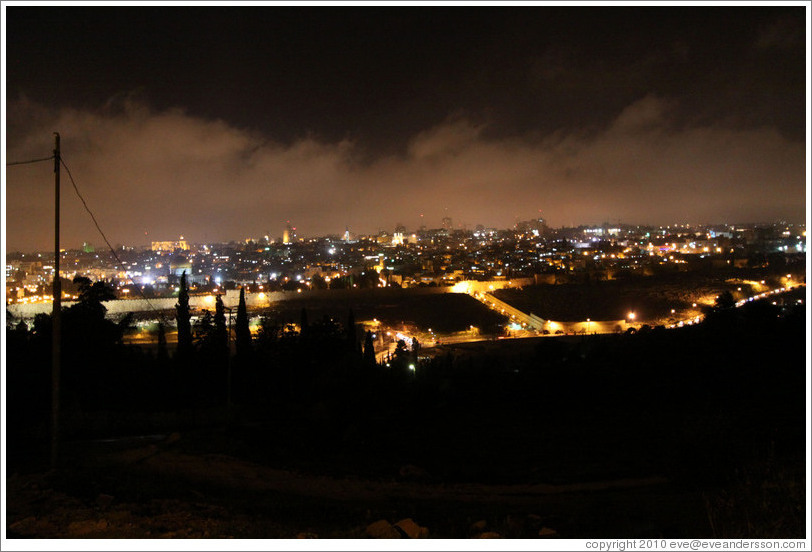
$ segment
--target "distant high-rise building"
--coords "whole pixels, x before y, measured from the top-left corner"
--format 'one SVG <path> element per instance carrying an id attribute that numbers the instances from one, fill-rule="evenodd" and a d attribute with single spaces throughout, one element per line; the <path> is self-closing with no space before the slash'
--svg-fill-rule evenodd
<path id="1" fill-rule="evenodd" d="M 296 240 L 296 228 L 291 226 L 290 221 L 287 221 L 286 227 L 283 233 L 282 241 L 284 244 L 288 244 Z"/>
<path id="2" fill-rule="evenodd" d="M 451 217 L 445 216 L 447 217 L 443 217 L 442 222 L 442 228 L 448 230 L 452 230 L 453 228 L 453 222 Z"/>

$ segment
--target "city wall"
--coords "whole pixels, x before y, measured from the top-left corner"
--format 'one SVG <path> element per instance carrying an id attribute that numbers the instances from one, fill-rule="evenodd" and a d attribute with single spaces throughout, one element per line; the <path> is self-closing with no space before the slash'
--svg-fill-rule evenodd
<path id="1" fill-rule="evenodd" d="M 365 302 L 379 295 L 383 300 L 396 294 L 405 293 L 419 295 L 427 295 L 451 293 L 452 287 L 424 287 L 405 290 L 384 288 L 385 289 L 359 290 L 355 289 L 343 290 L 314 290 L 302 292 L 290 291 L 246 293 L 245 298 L 248 309 L 259 309 L 266 308 L 277 302 L 295 299 L 318 299 L 327 298 L 340 300 L 363 296 Z M 108 315 L 116 316 L 131 313 L 158 311 L 174 311 L 178 298 L 155 298 L 149 299 L 135 298 L 108 301 L 104 302 Z M 40 313 L 48 314 L 52 313 L 52 302 L 26 304 L 16 303 L 7 306 L 8 312 L 16 318 L 30 320 Z M 193 310 L 214 310 L 216 298 L 215 294 L 190 295 L 189 304 Z M 239 290 L 230 290 L 221 296 L 225 307 L 236 309 L 239 303 Z M 67 307 L 74 305 L 76 301 L 64 301 L 62 306 Z"/>
<path id="2" fill-rule="evenodd" d="M 404 289 L 391 288 L 328 290 L 262 292 L 246 293 L 246 304 L 249 310 L 260 310 L 278 302 L 296 299 L 317 299 L 352 300 L 355 296 L 369 302 L 377 296 L 383 301 L 400 294 L 429 295 L 449 293 L 466 293 L 475 297 L 478 293 L 485 304 L 513 316 L 513 320 L 526 323 L 528 328 L 541 331 L 546 330 L 550 333 L 612 333 L 626 330 L 629 326 L 625 320 L 566 322 L 546 320 L 533 313 L 524 313 L 488 293 L 497 289 L 528 286 L 535 283 L 534 278 L 518 278 L 510 280 L 478 281 L 461 281 L 453 286 L 423 287 Z M 129 313 L 140 313 L 154 311 L 174 311 L 178 298 L 161 298 L 147 299 L 136 298 L 108 301 L 104 303 L 110 316 L 116 317 Z M 13 304 L 6 307 L 13 317 L 31 321 L 39 313 L 49 314 L 53 311 L 51 303 Z M 215 310 L 215 294 L 190 295 L 190 307 L 194 310 Z M 228 290 L 222 296 L 225 308 L 237 309 L 239 301 L 239 290 Z M 64 301 L 63 306 L 70 307 L 75 301 Z"/>

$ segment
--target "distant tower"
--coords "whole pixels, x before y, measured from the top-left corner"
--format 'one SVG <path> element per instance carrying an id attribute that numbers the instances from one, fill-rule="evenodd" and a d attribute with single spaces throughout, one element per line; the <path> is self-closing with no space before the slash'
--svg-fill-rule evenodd
<path id="1" fill-rule="evenodd" d="M 453 229 L 453 222 L 451 217 L 445 216 L 447 217 L 443 217 L 442 221 L 442 225 L 443 229 L 449 230 L 449 231 Z"/>
<path id="2" fill-rule="evenodd" d="M 288 244 L 295 239 L 296 235 L 295 234 L 295 228 L 291 227 L 290 221 L 287 221 L 286 227 L 283 232 L 283 238 L 282 240 L 284 244 Z"/>

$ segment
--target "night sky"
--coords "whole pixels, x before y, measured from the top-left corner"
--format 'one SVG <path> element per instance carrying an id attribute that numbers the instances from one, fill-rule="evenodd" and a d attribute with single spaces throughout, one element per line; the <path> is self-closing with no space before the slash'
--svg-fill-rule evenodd
<path id="1" fill-rule="evenodd" d="M 254 7 L 5 7 L 6 162 L 46 157 L 53 148 L 52 131 L 60 131 L 64 158 L 111 243 L 135 245 L 184 236 L 194 242 L 281 236 L 287 219 L 305 236 L 393 230 L 394 225 L 440 227 L 442 216 L 451 216 L 456 227 L 505 226 L 541 215 L 553 226 L 609 222 L 649 224 L 804 221 L 807 184 L 805 178 L 807 15 L 804 7 L 472 7 Z M 28 251 L 53 247 L 53 166 L 42 163 L 6 168 L 7 249 Z M 103 243 L 64 175 L 62 246 Z"/>

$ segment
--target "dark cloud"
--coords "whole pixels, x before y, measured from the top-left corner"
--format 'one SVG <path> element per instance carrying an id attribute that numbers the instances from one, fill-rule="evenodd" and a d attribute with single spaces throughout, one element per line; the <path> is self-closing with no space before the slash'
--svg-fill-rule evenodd
<path id="1" fill-rule="evenodd" d="M 757 38 L 756 47 L 763 49 L 772 49 L 785 50 L 797 48 L 804 45 L 804 19 L 795 15 L 783 14 L 770 20 L 764 25 Z"/>
<path id="2" fill-rule="evenodd" d="M 111 98 L 138 89 L 156 110 L 179 106 L 205 119 L 221 118 L 240 128 L 251 128 L 288 145 L 307 136 L 330 142 L 349 139 L 370 157 L 405 151 L 412 137 L 457 112 L 488 121 L 487 136 L 506 137 L 579 128 L 606 127 L 627 105 L 649 94 L 679 99 L 685 122 L 702 119 L 704 125 L 723 119 L 751 129 L 770 124 L 795 140 L 803 140 L 805 99 L 804 8 L 783 6 L 693 7 L 469 7 L 173 7 L 8 7 L 7 14 L 8 93 L 13 100 L 24 94 L 45 105 L 92 109 Z"/>
<path id="3" fill-rule="evenodd" d="M 183 235 L 195 242 L 278 235 L 289 218 L 304 235 L 340 234 L 347 226 L 358 232 L 374 232 L 401 222 L 415 229 L 422 213 L 427 224 L 437 226 L 446 212 L 459 224 L 505 227 L 540 212 L 554 225 L 622 220 L 631 223 L 659 223 L 764 220 L 805 216 L 805 146 L 787 139 L 773 128 L 739 129 L 719 125 L 687 126 L 674 124 L 677 101 L 648 95 L 629 105 L 601 132 L 560 132 L 528 137 L 488 137 L 487 125 L 458 116 L 411 135 L 405 154 L 386 155 L 358 163 L 358 145 L 348 140 L 332 141 L 305 138 L 286 144 L 220 120 L 200 118 L 178 109 L 154 110 L 139 102 L 127 102 L 118 109 L 48 109 L 30 101 L 9 103 L 10 138 L 7 154 L 11 161 L 50 154 L 53 129 L 61 132 L 64 157 L 100 223 L 114 243 L 136 244 Z M 10 250 L 46 249 L 52 241 L 52 175 L 49 163 L 7 169 L 7 245 Z M 63 177 L 63 241 L 68 247 L 101 240 Z"/>
<path id="4" fill-rule="evenodd" d="M 51 132 L 61 131 L 65 158 L 113 242 L 142 243 L 183 234 L 198 242 L 278 234 L 289 219 L 306 235 L 391 228 L 395 223 L 437 225 L 446 212 L 459 224 L 506 226 L 541 211 L 554 225 L 605 221 L 648 222 L 765 220 L 803 216 L 806 91 L 805 10 L 801 7 L 546 7 L 227 7 L 187 6 L 163 7 L 7 6 L 6 11 L 6 153 L 10 161 L 40 157 L 51 150 Z M 51 240 L 51 168 L 44 164 L 7 169 L 7 243 L 12 248 L 47 247 Z M 68 245 L 100 240 L 79 203 L 66 191 L 63 232 Z"/>

